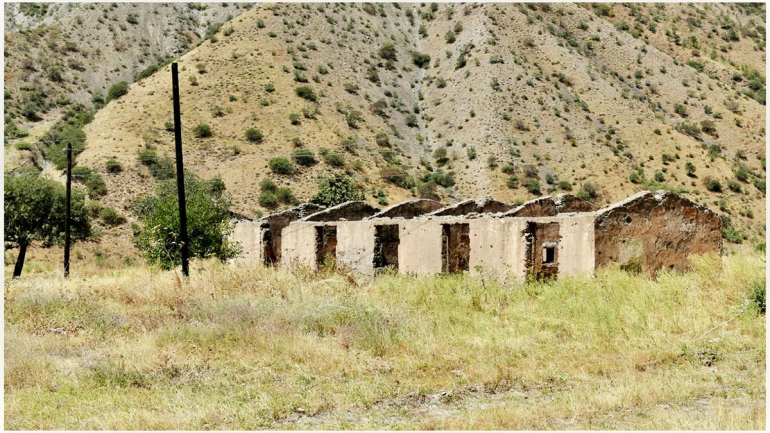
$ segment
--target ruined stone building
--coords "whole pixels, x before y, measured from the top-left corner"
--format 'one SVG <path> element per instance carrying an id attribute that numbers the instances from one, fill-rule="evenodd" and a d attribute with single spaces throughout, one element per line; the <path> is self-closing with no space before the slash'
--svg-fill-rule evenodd
<path id="1" fill-rule="evenodd" d="M 673 193 L 645 191 L 602 209 L 571 195 L 542 197 L 517 206 L 490 200 L 478 201 L 470 200 L 447 206 L 432 200 L 412 200 L 380 210 L 364 202 L 349 202 L 327 209 L 311 204 L 306 204 L 252 221 L 238 221 L 233 237 L 242 243 L 244 253 L 238 262 L 290 265 L 316 269 L 333 259 L 337 265 L 368 275 L 387 268 L 403 273 L 480 272 L 512 274 L 523 278 L 529 275 L 539 278 L 589 273 L 608 263 L 619 263 L 623 268 L 653 277 L 663 267 L 679 271 L 687 270 L 689 255 L 721 251 L 721 219 L 709 209 Z"/>

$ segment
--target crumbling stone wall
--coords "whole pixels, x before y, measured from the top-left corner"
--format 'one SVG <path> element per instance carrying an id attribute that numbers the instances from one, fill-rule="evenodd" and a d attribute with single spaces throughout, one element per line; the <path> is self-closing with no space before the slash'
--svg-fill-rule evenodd
<path id="1" fill-rule="evenodd" d="M 597 268 L 608 263 L 616 262 L 626 269 L 639 271 L 653 278 L 658 270 L 664 267 L 678 271 L 685 271 L 688 267 L 688 255 L 721 252 L 722 244 L 722 223 L 717 214 L 707 208 L 675 194 L 664 191 L 659 191 L 655 193 L 647 192 L 640 193 L 614 205 L 597 212 L 595 222 L 595 264 Z"/>
<path id="2" fill-rule="evenodd" d="M 412 200 L 391 206 L 372 216 L 371 218 L 398 218 L 411 219 L 440 209 L 445 206 L 438 201 L 426 199 L 418 199 L 416 200 Z"/>
<path id="3" fill-rule="evenodd" d="M 352 201 L 341 204 L 313 214 L 303 219 L 303 221 L 321 222 L 342 221 L 355 221 L 370 217 L 381 210 L 363 201 Z"/>
<path id="4" fill-rule="evenodd" d="M 597 206 L 587 201 L 570 194 L 560 194 L 555 197 L 547 196 L 532 200 L 515 209 L 501 215 L 504 217 L 536 217 L 555 216 L 561 213 L 580 212 L 592 212 L 598 210 Z"/>
<path id="5" fill-rule="evenodd" d="M 683 271 L 688 267 L 688 255 L 721 251 L 721 219 L 707 208 L 671 193 L 660 191 L 656 193 L 644 192 L 601 210 L 591 212 L 593 205 L 568 195 L 534 200 L 513 211 L 494 214 L 479 212 L 485 209 L 493 213 L 510 206 L 500 202 L 471 200 L 439 209 L 431 213 L 421 213 L 439 204 L 429 201 L 417 200 L 396 205 L 377 214 L 378 209 L 363 202 L 350 202 L 322 211 L 312 205 L 283 211 L 257 221 L 241 221 L 236 226 L 235 240 L 243 241 L 244 255 L 239 261 L 248 263 L 279 262 L 286 266 L 303 266 L 315 269 L 328 257 L 334 257 L 340 265 L 368 276 L 383 268 L 398 269 L 399 273 L 478 272 L 508 272 L 519 277 L 533 275 L 539 278 L 592 272 L 598 267 L 612 262 L 619 263 L 623 269 L 642 272 L 652 277 L 663 267 Z M 439 216 L 440 212 L 459 215 Z"/>
<path id="6" fill-rule="evenodd" d="M 453 205 L 447 206 L 429 214 L 431 216 L 463 216 L 471 214 L 498 213 L 507 211 L 513 208 L 513 205 L 508 204 L 491 199 L 485 199 L 481 200 L 467 200 Z"/>
<path id="7" fill-rule="evenodd" d="M 308 203 L 270 215 L 259 220 L 262 252 L 262 259 L 265 264 L 276 264 L 280 262 L 281 256 L 282 232 L 290 223 L 318 212 L 324 209 L 322 206 Z"/>

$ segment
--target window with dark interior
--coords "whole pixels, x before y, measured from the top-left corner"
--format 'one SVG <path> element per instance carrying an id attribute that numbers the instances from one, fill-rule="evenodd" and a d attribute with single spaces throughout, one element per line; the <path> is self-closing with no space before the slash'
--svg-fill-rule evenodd
<path id="1" fill-rule="evenodd" d="M 543 263 L 545 264 L 550 263 L 554 263 L 555 257 L 555 247 L 551 246 L 545 246 L 543 252 Z"/>

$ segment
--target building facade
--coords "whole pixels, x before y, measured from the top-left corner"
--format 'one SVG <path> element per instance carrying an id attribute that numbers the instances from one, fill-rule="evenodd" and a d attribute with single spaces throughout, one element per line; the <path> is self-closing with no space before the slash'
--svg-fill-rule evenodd
<path id="1" fill-rule="evenodd" d="M 431 200 L 413 200 L 380 210 L 362 202 L 349 202 L 327 209 L 307 204 L 254 221 L 239 221 L 233 238 L 243 244 L 244 252 L 238 262 L 316 268 L 332 263 L 362 274 L 371 275 L 383 268 L 409 274 L 455 272 L 506 274 L 519 277 L 554 278 L 563 275 L 592 274 L 599 266 L 618 262 L 622 268 L 652 276 L 663 267 L 681 271 L 687 269 L 687 255 L 721 252 L 721 219 L 712 211 L 687 199 L 665 191 L 652 192 L 646 191 L 602 209 L 570 195 L 544 197 L 516 206 L 491 200 L 477 201 L 470 200 L 447 206 Z"/>

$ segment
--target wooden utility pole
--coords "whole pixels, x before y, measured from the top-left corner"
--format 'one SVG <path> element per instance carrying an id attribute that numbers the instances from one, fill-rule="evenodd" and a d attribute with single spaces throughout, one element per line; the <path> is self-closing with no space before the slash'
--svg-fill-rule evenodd
<path id="1" fill-rule="evenodd" d="M 180 222 L 180 235 L 181 249 L 182 271 L 185 277 L 189 276 L 187 223 L 185 190 L 182 147 L 181 124 L 180 105 L 178 75 L 178 64 L 175 62 L 171 64 L 174 119 L 176 162 L 178 195 Z"/>
<path id="2" fill-rule="evenodd" d="M 70 260 L 70 243 L 71 239 L 70 228 L 71 193 L 72 169 L 72 145 L 71 141 L 68 141 L 67 148 L 67 167 L 66 190 L 65 222 L 65 236 L 64 259 L 64 277 L 69 278 Z"/>

